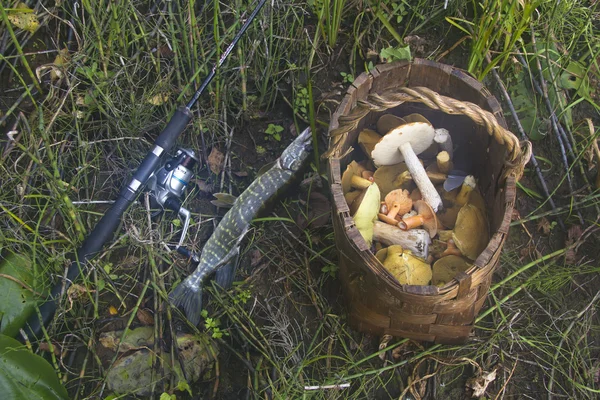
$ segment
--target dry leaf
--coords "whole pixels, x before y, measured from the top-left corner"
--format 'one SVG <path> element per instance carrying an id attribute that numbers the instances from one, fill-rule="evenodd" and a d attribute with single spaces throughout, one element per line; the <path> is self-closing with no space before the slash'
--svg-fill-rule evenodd
<path id="1" fill-rule="evenodd" d="M 208 157 L 207 162 L 211 171 L 216 175 L 219 175 L 222 170 L 224 161 L 224 155 L 215 147 L 213 147 Z"/>
<path id="2" fill-rule="evenodd" d="M 384 335 L 381 340 L 381 341 L 379 345 L 379 350 L 383 350 L 383 349 L 387 348 L 387 347 L 389 343 L 393 338 L 393 336 L 389 335 Z M 379 354 L 379 358 L 382 360 L 385 360 L 385 352 L 381 352 L 383 353 Z"/>
<path id="3" fill-rule="evenodd" d="M 211 204 L 215 205 L 216 207 L 225 208 L 231 208 L 233 205 L 237 197 L 232 195 L 228 193 L 214 193 L 213 196 L 217 199 L 215 200 L 211 200 Z"/>
<path id="4" fill-rule="evenodd" d="M 163 104 L 169 100 L 170 95 L 168 92 L 164 92 L 155 95 L 148 100 L 147 99 L 147 103 L 157 106 Z"/>
<path id="5" fill-rule="evenodd" d="M 496 378 L 496 369 L 492 370 L 494 371 L 488 372 L 483 372 L 480 376 L 476 377 L 469 378 L 466 383 L 467 387 L 473 390 L 472 397 L 477 398 L 481 397 L 484 395 L 489 383 L 493 382 Z"/>
<path id="6" fill-rule="evenodd" d="M 41 342 L 38 347 L 40 351 L 50 352 L 50 346 L 48 342 Z M 61 355 L 61 349 L 60 345 L 53 343 L 52 345 L 54 354 L 58 357 L 62 356 Z"/>
<path id="7" fill-rule="evenodd" d="M 537 230 L 543 234 L 546 235 L 550 234 L 552 227 L 549 221 L 544 217 L 543 216 L 539 222 L 538 222 L 537 226 Z"/>
<path id="8" fill-rule="evenodd" d="M 138 319 L 142 324 L 147 326 L 154 325 L 154 318 L 151 312 L 145 309 L 139 308 L 136 314 L 136 315 Z"/>
<path id="9" fill-rule="evenodd" d="M 18 28 L 34 33 L 39 27 L 39 22 L 36 14 L 35 14 L 33 9 L 29 8 L 26 4 L 21 2 L 16 7 L 15 11 L 10 13 L 8 16 L 9 21 Z"/>
<path id="10" fill-rule="evenodd" d="M 252 250 L 250 253 L 251 267 L 253 268 L 257 266 L 259 264 L 263 257 L 261 252 L 258 250 Z"/>
<path id="11" fill-rule="evenodd" d="M 328 198 L 321 193 L 312 191 L 308 200 L 309 210 L 307 215 L 299 214 L 296 219 L 297 224 L 302 230 L 308 227 L 315 228 L 322 227 L 328 223 L 330 214 L 330 203 Z"/>

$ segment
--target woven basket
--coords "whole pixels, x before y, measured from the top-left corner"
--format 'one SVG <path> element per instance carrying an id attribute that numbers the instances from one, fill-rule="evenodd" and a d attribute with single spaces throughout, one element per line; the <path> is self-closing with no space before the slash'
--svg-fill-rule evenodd
<path id="1" fill-rule="evenodd" d="M 378 66 L 369 73 L 362 74 L 353 83 L 334 114 L 330 126 L 330 146 L 327 153 L 333 203 L 333 221 L 336 243 L 340 255 L 339 270 L 349 312 L 350 323 L 356 330 L 377 335 L 390 335 L 440 343 L 463 343 L 470 335 L 475 317 L 485 302 L 491 282 L 509 227 L 516 191 L 515 186 L 530 155 L 530 145 L 522 146 L 512 133 L 508 131 L 498 102 L 479 82 L 453 67 L 424 60 L 416 60 Z M 397 283 L 374 256 L 355 226 L 342 192 L 341 173 L 351 160 L 362 157 L 353 147 L 361 130 L 372 126 L 384 112 L 402 116 L 416 112 L 424 115 L 435 127 L 448 129 L 457 150 L 456 157 L 471 157 L 479 188 L 486 202 L 490 225 L 491 239 L 487 247 L 475 261 L 473 267 L 442 287 L 401 285 Z"/>

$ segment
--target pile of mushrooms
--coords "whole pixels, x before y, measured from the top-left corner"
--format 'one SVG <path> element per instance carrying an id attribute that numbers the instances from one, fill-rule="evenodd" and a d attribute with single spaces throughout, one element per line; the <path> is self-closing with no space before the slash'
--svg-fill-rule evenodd
<path id="1" fill-rule="evenodd" d="M 365 129 L 358 135 L 358 144 L 368 158 L 361 162 L 352 161 L 342 176 L 342 190 L 356 226 L 363 237 L 376 253 L 376 257 L 400 284 L 442 286 L 451 282 L 457 273 L 467 271 L 475 260 L 488 244 L 489 232 L 485 203 L 478 189 L 476 179 L 471 175 L 466 176 L 459 187 L 446 191 L 443 186 L 448 176 L 453 174 L 453 162 L 454 150 L 451 136 L 445 128 L 435 129 L 426 118 L 418 114 L 412 114 L 401 118 L 392 114 L 385 114 L 377 121 L 376 130 Z"/>

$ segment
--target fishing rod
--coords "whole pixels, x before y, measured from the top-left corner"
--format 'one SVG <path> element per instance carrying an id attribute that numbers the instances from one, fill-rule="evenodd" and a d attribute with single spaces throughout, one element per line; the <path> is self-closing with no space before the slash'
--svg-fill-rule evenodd
<path id="1" fill-rule="evenodd" d="M 215 76 L 217 71 L 223 64 L 266 2 L 266 0 L 261 0 L 212 69 L 192 98 L 185 106 L 179 107 L 155 141 L 152 148 L 140 164 L 129 183 L 122 188 L 117 199 L 99 221 L 78 250 L 68 269 L 64 280 L 53 287 L 49 297 L 39 308 L 39 314 L 31 315 L 23 330 L 30 341 L 40 337 L 43 326 L 48 326 L 56 311 L 64 286 L 65 291 L 78 277 L 83 269 L 83 265 L 97 254 L 112 237 L 120 224 L 122 216 L 152 177 L 152 189 L 157 195 L 158 203 L 183 215 L 188 224 L 184 224 L 180 245 L 189 224 L 189 211 L 182 208 L 177 196 L 181 194 L 191 176 L 191 169 L 195 162 L 195 156 L 192 151 L 184 149 L 179 151 L 174 158 L 167 161 L 164 167 L 158 169 L 163 155 L 168 154 L 178 138 L 192 118 L 191 110 Z M 178 182 L 181 184 L 174 188 L 169 186 L 168 182 Z"/>

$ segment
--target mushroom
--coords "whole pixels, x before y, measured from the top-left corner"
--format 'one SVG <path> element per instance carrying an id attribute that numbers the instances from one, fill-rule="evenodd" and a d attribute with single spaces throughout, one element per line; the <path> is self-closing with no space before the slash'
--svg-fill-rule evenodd
<path id="1" fill-rule="evenodd" d="M 476 181 L 473 175 L 467 175 L 464 180 L 460 190 L 456 197 L 455 201 L 458 205 L 462 206 L 466 204 L 470 193 L 476 188 Z"/>
<path id="2" fill-rule="evenodd" d="M 446 244 L 446 248 L 442 253 L 442 257 L 453 255 L 458 256 L 462 255 L 461 250 L 457 248 L 453 239 L 449 239 Z"/>
<path id="3" fill-rule="evenodd" d="M 423 229 L 413 229 L 408 231 L 404 231 L 395 226 L 390 225 L 380 221 L 375 221 L 373 229 L 373 240 L 389 246 L 392 245 L 401 245 L 402 247 L 411 251 L 417 256 L 426 260 L 429 252 L 429 247 L 431 240 L 428 232 Z"/>
<path id="4" fill-rule="evenodd" d="M 453 231 L 451 230 L 440 230 L 438 231 L 439 239 L 440 241 L 446 242 L 451 239 L 452 239 L 452 235 Z"/>
<path id="5" fill-rule="evenodd" d="M 489 240 L 489 235 L 485 213 L 473 204 L 466 204 L 459 212 L 452 236 L 454 242 L 463 255 L 474 261 L 486 247 Z"/>
<path id="6" fill-rule="evenodd" d="M 442 151 L 436 155 L 436 164 L 439 172 L 443 173 L 444 174 L 448 174 L 453 168 L 453 164 L 448 152 L 446 151 Z"/>
<path id="7" fill-rule="evenodd" d="M 442 206 L 442 202 L 440 197 L 427 175 L 417 156 L 431 145 L 434 134 L 434 128 L 426 123 L 416 122 L 397 127 L 384 136 L 381 141 L 377 144 L 371 154 L 376 165 L 393 165 L 405 160 L 408 170 L 417 186 L 420 190 L 424 199 L 432 208 L 436 213 Z"/>
<path id="8" fill-rule="evenodd" d="M 399 249 L 395 247 L 392 251 L 388 248 L 386 258 L 383 263 L 383 266 L 397 279 L 400 284 L 417 285 L 428 285 L 432 277 L 432 271 L 430 265 L 426 263 L 418 258 L 413 256 L 409 251 L 402 251 L 402 247 L 398 245 Z"/>
<path id="9" fill-rule="evenodd" d="M 397 215 L 403 215 L 411 210 L 413 203 L 409 196 L 408 190 L 398 189 L 388 193 L 385 198 L 385 202 L 388 212 L 386 213 L 379 213 L 378 216 L 380 220 L 392 225 L 397 225 L 399 221 L 395 219 Z"/>
<path id="10" fill-rule="evenodd" d="M 414 201 L 414 207 L 417 212 L 417 215 L 404 219 L 398 223 L 398 227 L 403 230 L 407 230 L 422 226 L 428 231 L 431 238 L 433 238 L 437 233 L 437 219 L 435 213 L 428 203 L 423 200 Z"/>
<path id="11" fill-rule="evenodd" d="M 383 263 L 387 257 L 389 250 L 393 253 L 400 253 L 400 254 L 405 250 L 399 245 L 392 245 L 387 247 L 383 248 L 376 252 L 375 256 L 383 265 Z"/>
<path id="12" fill-rule="evenodd" d="M 385 114 L 378 119 L 377 124 L 377 131 L 382 135 L 386 134 L 393 129 L 408 122 L 403 119 L 392 114 Z"/>
<path id="13" fill-rule="evenodd" d="M 395 189 L 399 189 L 399 188 L 411 190 L 413 186 L 412 177 L 408 171 L 405 163 L 398 163 L 398 164 L 382 166 L 377 169 L 374 174 L 374 181 L 379 185 L 382 196 L 386 196 L 390 192 Z"/>
<path id="14" fill-rule="evenodd" d="M 432 285 L 442 286 L 452 280 L 458 273 L 467 271 L 472 266 L 464 258 L 454 255 L 450 255 L 441 258 L 433 264 L 432 273 Z"/>
<path id="15" fill-rule="evenodd" d="M 382 136 L 373 130 L 369 129 L 365 129 L 360 132 L 358 139 L 358 143 L 361 148 L 370 159 L 371 153 L 375 145 L 380 141 Z"/>
<path id="16" fill-rule="evenodd" d="M 422 200 L 422 196 L 420 191 L 419 188 L 415 188 L 411 193 L 410 196 L 413 201 L 413 202 L 418 200 Z"/>
<path id="17" fill-rule="evenodd" d="M 355 200 L 364 192 L 360 191 L 352 191 L 345 194 L 344 197 L 350 209 L 351 207 L 352 209 L 352 205 Z"/>
<path id="18" fill-rule="evenodd" d="M 432 125 L 430 121 L 422 115 L 417 113 L 413 113 L 403 117 L 402 118 L 406 123 L 419 122 L 428 123 L 426 124 Z"/>
<path id="19" fill-rule="evenodd" d="M 434 141 L 430 146 L 420 154 L 421 158 L 428 159 L 435 157 L 439 150 L 439 146 Z M 407 123 L 418 122 L 428 123 L 426 124 L 432 125 L 430 121 L 422 115 L 417 113 L 413 113 L 406 116 L 402 117 Z"/>
<path id="20" fill-rule="evenodd" d="M 366 170 L 353 160 L 347 167 L 346 171 L 343 173 L 341 182 L 343 194 L 350 192 L 351 188 L 364 189 L 370 186 L 373 182 L 367 179 L 362 178 L 361 173 Z"/>
<path id="21" fill-rule="evenodd" d="M 438 144 L 440 150 L 447 152 L 451 161 L 453 158 L 453 145 L 451 137 L 447 129 L 439 128 L 440 129 L 435 129 L 434 142 Z"/>
<path id="22" fill-rule="evenodd" d="M 371 184 L 366 190 L 356 212 L 353 217 L 355 224 L 361 235 L 370 246 L 373 238 L 373 224 L 377 219 L 380 203 L 380 195 L 379 190 L 376 184 Z M 358 198 L 355 202 L 359 200 Z"/>

